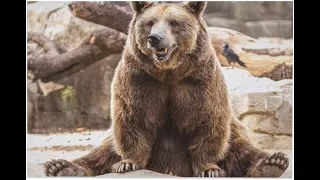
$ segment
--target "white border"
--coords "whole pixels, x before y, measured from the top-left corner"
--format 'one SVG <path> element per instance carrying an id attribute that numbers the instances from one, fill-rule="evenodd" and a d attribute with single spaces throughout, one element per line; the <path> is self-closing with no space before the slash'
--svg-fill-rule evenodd
<path id="1" fill-rule="evenodd" d="M 262 178 L 266 180 L 269 179 L 278 179 L 289 180 L 294 179 L 294 116 L 292 116 L 292 161 L 290 162 L 292 165 L 292 178 Z M 26 175 L 27 179 L 35 179 L 35 180 L 39 179 L 39 180 L 43 179 L 58 180 L 63 178 L 64 177 L 58 178 L 59 177 L 51 178 L 28 178 L 28 170 L 27 166 L 28 162 L 27 151 L 27 132 L 26 134 Z M 117 178 L 122 179 L 167 179 L 178 179 L 176 178 L 161 178 L 157 177 L 151 178 L 142 178 L 138 177 L 126 178 L 115 177 L 114 179 L 117 179 Z M 27 81 L 27 55 L 26 57 L 26 107 L 26 133 L 27 131 Z M 293 2 L 293 53 L 294 51 L 294 1 L 292 0 L 288 0 Z M 294 52 L 293 55 L 293 79 L 292 94 L 294 94 Z M 94 177 L 70 177 L 68 178 L 77 179 L 84 179 L 82 178 L 91 179 L 97 179 Z M 28 0 L 26 2 L 26 25 L 28 24 L 27 17 L 28 13 L 27 5 Z M 235 178 L 216 178 L 214 179 L 234 180 Z M 292 112 L 294 115 L 294 96 L 292 96 L 293 107 L 292 108 Z M 198 179 L 200 178 L 193 177 L 187 178 L 179 177 L 177 178 L 188 179 Z M 26 27 L 26 53 L 27 51 L 27 25 Z M 266 1 L 289 1 L 287 0 L 263 0 Z M 250 178 L 248 179 L 257 180 L 261 180 L 261 178 Z M 214 0 L 217 1 L 233 1 L 231 0 Z M 251 0 L 236 0 L 239 1 L 253 1 Z M 112 0 L 115 1 L 126 1 L 124 0 Z M 79 1 L 89 1 L 87 0 L 76 0 Z M 63 0 L 53 0 L 56 1 L 65 1 Z M 169 0 L 172 1 L 180 1 L 178 0 Z M 237 176 L 236 179 L 237 179 L 241 179 Z M 48 1 L 46 0 L 39 0 L 42 1 Z M 193 0 L 196 1 L 202 1 L 200 0 Z M 109 179 L 113 179 L 113 178 L 107 178 Z M 92 1 L 96 1 L 98 0 L 94 0 Z M 155 1 L 153 0 L 152 0 L 150 1 Z M 244 179 L 245 178 L 241 178 L 242 179 Z"/>

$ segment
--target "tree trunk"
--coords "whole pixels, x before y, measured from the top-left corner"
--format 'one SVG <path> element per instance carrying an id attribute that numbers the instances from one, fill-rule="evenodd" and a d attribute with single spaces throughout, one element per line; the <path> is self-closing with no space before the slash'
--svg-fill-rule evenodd
<path id="1" fill-rule="evenodd" d="M 32 71 L 33 77 L 33 81 L 40 79 L 44 82 L 55 81 L 64 77 L 69 76 L 100 60 L 109 55 L 116 53 L 121 53 L 126 40 L 126 35 L 120 32 L 108 28 L 103 30 L 94 31 L 90 36 L 88 36 L 80 46 L 72 51 L 62 54 L 59 53 L 54 43 L 43 35 L 38 33 L 28 33 L 28 41 L 34 41 L 41 45 L 45 50 L 45 54 L 38 54 L 32 50 L 28 51 L 28 69 Z"/>
<path id="2" fill-rule="evenodd" d="M 93 22 L 97 24 L 103 25 L 127 34 L 128 30 L 128 25 L 132 18 L 132 11 L 128 2 L 87 2 L 81 1 L 83 2 L 72 2 L 69 6 L 70 10 L 72 11 L 73 15 L 79 18 L 83 19 L 87 21 Z"/>

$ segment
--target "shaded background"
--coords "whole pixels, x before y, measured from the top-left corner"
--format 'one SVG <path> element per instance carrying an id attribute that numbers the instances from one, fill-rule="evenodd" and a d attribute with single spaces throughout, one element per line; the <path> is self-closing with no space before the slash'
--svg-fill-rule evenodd
<path id="1" fill-rule="evenodd" d="M 209 2 L 205 14 L 205 19 L 209 27 L 210 26 L 214 26 L 233 29 L 255 38 L 262 37 L 270 37 L 293 38 L 293 2 L 288 1 L 274 2 L 241 2 L 229 1 L 227 2 Z"/>

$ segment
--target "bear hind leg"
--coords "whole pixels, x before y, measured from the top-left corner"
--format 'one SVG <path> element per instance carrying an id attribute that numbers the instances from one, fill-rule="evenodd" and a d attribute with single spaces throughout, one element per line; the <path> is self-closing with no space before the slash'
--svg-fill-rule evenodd
<path id="1" fill-rule="evenodd" d="M 232 139 L 229 152 L 226 154 L 225 159 L 221 162 L 220 167 L 225 170 L 228 177 L 280 177 L 284 173 L 288 166 L 289 162 L 287 156 L 280 152 L 275 153 L 271 155 L 271 154 L 265 152 L 253 146 L 247 139 L 242 138 Z"/>
<path id="2" fill-rule="evenodd" d="M 112 136 L 110 136 L 98 147 L 94 149 L 86 155 L 76 159 L 70 162 L 62 159 L 47 161 L 44 166 L 46 176 L 95 176 L 104 174 L 112 172 L 112 165 L 120 161 L 121 157 L 114 152 L 113 147 Z"/>

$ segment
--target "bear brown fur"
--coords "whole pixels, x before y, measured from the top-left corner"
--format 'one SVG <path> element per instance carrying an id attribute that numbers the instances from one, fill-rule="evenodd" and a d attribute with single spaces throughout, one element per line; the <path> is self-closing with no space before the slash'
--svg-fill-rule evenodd
<path id="1" fill-rule="evenodd" d="M 48 176 L 95 176 L 112 172 L 124 172 L 141 169 L 146 169 L 179 176 L 240 177 L 250 176 L 259 177 L 279 177 L 288 167 L 288 158 L 282 153 L 269 154 L 253 146 L 242 127 L 234 116 L 230 104 L 225 80 L 207 31 L 207 27 L 202 16 L 206 6 L 206 2 L 190 2 L 175 4 L 148 2 L 132 2 L 131 6 L 135 13 L 131 22 L 127 41 L 122 58 L 116 69 L 111 90 L 111 103 L 112 135 L 105 140 L 103 144 L 84 156 L 70 162 L 65 160 L 53 160 L 46 163 L 45 168 Z"/>

